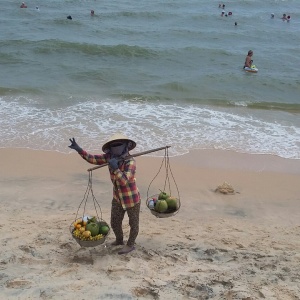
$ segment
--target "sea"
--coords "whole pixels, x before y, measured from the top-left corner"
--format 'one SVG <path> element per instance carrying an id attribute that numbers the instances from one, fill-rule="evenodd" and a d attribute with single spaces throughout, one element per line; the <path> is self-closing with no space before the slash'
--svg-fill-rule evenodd
<path id="1" fill-rule="evenodd" d="M 94 154 L 101 153 L 101 147 L 108 138 L 115 133 L 120 132 L 137 142 L 135 153 L 169 145 L 169 156 L 183 155 L 194 149 L 221 149 L 254 154 L 269 154 L 289 159 L 300 159 L 300 0 L 233 0 L 222 2 L 214 0 L 121 0 L 24 0 L 28 8 L 20 8 L 22 1 L 1 0 L 0 17 L 0 148 L 24 148 L 65 153 L 71 153 L 69 138 L 74 137 L 80 146 Z M 254 51 L 253 62 L 258 69 L 258 73 L 247 73 L 242 68 L 249 49 Z M 290 16 L 290 22 L 281 20 L 283 12 Z M 163 156 L 163 151 L 157 151 L 152 156 Z M 223 18 L 221 5 L 225 5 Z"/>

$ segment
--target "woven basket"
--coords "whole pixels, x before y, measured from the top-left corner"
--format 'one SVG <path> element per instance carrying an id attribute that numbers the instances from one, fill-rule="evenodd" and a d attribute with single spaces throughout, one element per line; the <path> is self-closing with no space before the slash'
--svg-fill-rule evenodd
<path id="1" fill-rule="evenodd" d="M 77 238 L 73 235 L 73 232 L 75 229 L 73 225 L 74 221 L 70 226 L 70 232 L 72 236 L 78 244 L 82 247 L 95 247 L 104 243 L 110 232 L 110 229 L 109 231 L 106 235 L 102 235 L 104 236 L 99 240 L 93 241 L 89 241 L 81 240 Z M 102 220 L 103 221 L 98 221 L 98 222 L 101 226 L 105 225 L 109 227 L 110 228 L 106 222 Z"/>
<path id="2" fill-rule="evenodd" d="M 167 218 L 176 215 L 178 213 L 180 206 L 180 202 L 178 198 L 179 207 L 175 212 L 174 210 L 170 211 L 167 210 L 166 212 L 162 213 L 158 212 L 153 209 L 152 210 L 149 206 L 149 201 L 154 198 L 158 199 L 158 194 L 152 196 L 147 198 L 146 203 L 147 206 L 151 213 L 158 218 Z"/>

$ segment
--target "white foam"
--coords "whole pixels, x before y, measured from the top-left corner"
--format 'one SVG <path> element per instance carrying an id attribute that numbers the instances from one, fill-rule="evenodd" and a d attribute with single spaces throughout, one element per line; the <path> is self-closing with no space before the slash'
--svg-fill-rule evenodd
<path id="1" fill-rule="evenodd" d="M 299 144 L 300 138 L 300 126 L 299 122 L 295 124 L 296 117 L 290 114 L 291 122 L 286 117 L 282 119 L 280 113 L 266 111 L 255 114 L 255 110 L 251 110 L 251 116 L 245 108 L 237 109 L 213 109 L 196 105 L 159 103 L 136 101 L 114 101 L 110 99 L 99 101 L 92 101 L 58 109 L 44 109 L 37 106 L 29 99 L 4 100 L 0 99 L 0 123 L 1 127 L 0 140 L 0 147 L 26 147 L 36 149 L 57 151 L 68 153 L 69 138 L 75 137 L 80 145 L 84 148 L 95 153 L 100 150 L 103 143 L 108 137 L 116 132 L 122 132 L 139 143 L 135 151 L 142 151 L 167 145 L 172 145 L 169 151 L 170 156 L 180 155 L 194 149 L 221 149 L 234 150 L 239 152 L 272 154 L 288 158 L 300 158 Z M 165 153 L 154 153 L 155 156 L 161 156 Z"/>

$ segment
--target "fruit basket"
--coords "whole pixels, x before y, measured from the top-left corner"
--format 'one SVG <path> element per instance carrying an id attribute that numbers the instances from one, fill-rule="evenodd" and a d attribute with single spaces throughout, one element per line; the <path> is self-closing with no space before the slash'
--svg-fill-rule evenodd
<path id="1" fill-rule="evenodd" d="M 168 154 L 168 150 L 166 147 L 165 153 L 158 171 L 150 183 L 147 192 L 146 204 L 152 214 L 158 218 L 165 218 L 173 216 L 177 214 L 179 210 L 181 205 L 180 200 L 179 190 L 171 169 L 169 156 Z M 149 195 L 153 194 L 154 190 L 152 189 L 150 194 L 150 188 L 155 179 L 157 185 L 157 180 L 161 180 L 163 175 L 165 175 L 164 178 L 163 188 L 159 189 L 159 193 L 149 197 Z M 174 192 L 174 186 L 176 189 L 176 197 L 174 197 L 174 193 L 170 192 L 172 188 Z M 164 165 L 164 171 L 162 170 Z"/>
<path id="2" fill-rule="evenodd" d="M 94 247 L 103 244 L 110 232 L 110 228 L 107 222 L 102 219 L 102 212 L 101 207 L 99 203 L 96 199 L 93 192 L 92 185 L 92 171 L 89 171 L 89 176 L 87 188 L 84 195 L 82 200 L 78 207 L 77 212 L 75 217 L 75 221 L 70 225 L 69 229 L 72 236 L 78 244 L 82 247 Z M 94 212 L 93 216 L 85 214 L 86 208 L 89 197 L 91 194 L 91 201 L 94 207 Z M 82 206 L 83 214 L 79 213 Z M 80 214 L 82 217 L 80 218 Z"/>
<path id="3" fill-rule="evenodd" d="M 83 218 L 79 218 L 74 221 L 70 226 L 70 232 L 72 236 L 78 244 L 82 247 L 94 247 L 103 244 L 110 232 L 110 228 L 108 224 L 104 220 L 94 217 L 84 216 Z"/>
<path id="4" fill-rule="evenodd" d="M 179 198 L 168 196 L 165 192 L 165 196 L 162 196 L 162 193 L 158 194 L 156 194 L 147 198 L 146 203 L 147 206 L 152 214 L 158 218 L 165 218 L 173 216 L 177 214 L 179 210 L 180 206 L 180 200 Z"/>

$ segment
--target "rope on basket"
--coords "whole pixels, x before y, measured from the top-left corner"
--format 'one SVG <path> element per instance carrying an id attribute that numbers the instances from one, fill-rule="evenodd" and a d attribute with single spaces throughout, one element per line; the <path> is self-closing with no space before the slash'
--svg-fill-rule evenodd
<path id="1" fill-rule="evenodd" d="M 171 189 L 171 185 L 169 175 L 169 171 L 170 171 L 172 179 L 173 179 L 177 192 L 178 198 L 178 208 L 176 212 L 175 212 L 176 214 L 179 210 L 181 205 L 180 199 L 180 195 L 178 187 L 176 182 L 172 171 L 171 168 L 169 159 L 168 148 L 165 148 L 165 154 L 162 160 L 162 162 L 159 169 L 157 173 L 152 180 L 149 185 L 147 191 L 147 200 L 149 197 L 149 193 L 150 187 L 154 180 L 156 179 L 160 172 L 164 163 L 165 166 L 166 176 L 164 184 L 164 192 L 167 184 L 168 183 L 170 194 L 170 195 L 172 194 Z"/>
<path id="2" fill-rule="evenodd" d="M 102 212 L 101 207 L 99 203 L 94 195 L 92 185 L 92 169 L 91 171 L 90 169 L 89 174 L 88 184 L 82 200 L 81 203 L 80 203 L 76 214 L 75 221 L 77 220 L 78 214 L 81 206 L 84 202 L 83 212 L 83 216 L 84 216 L 87 202 L 89 197 L 90 192 L 91 193 L 94 206 L 95 210 L 98 220 L 102 220 Z M 97 205 L 101 213 L 100 214 L 101 218 L 99 218 L 98 210 L 97 209 Z"/>

